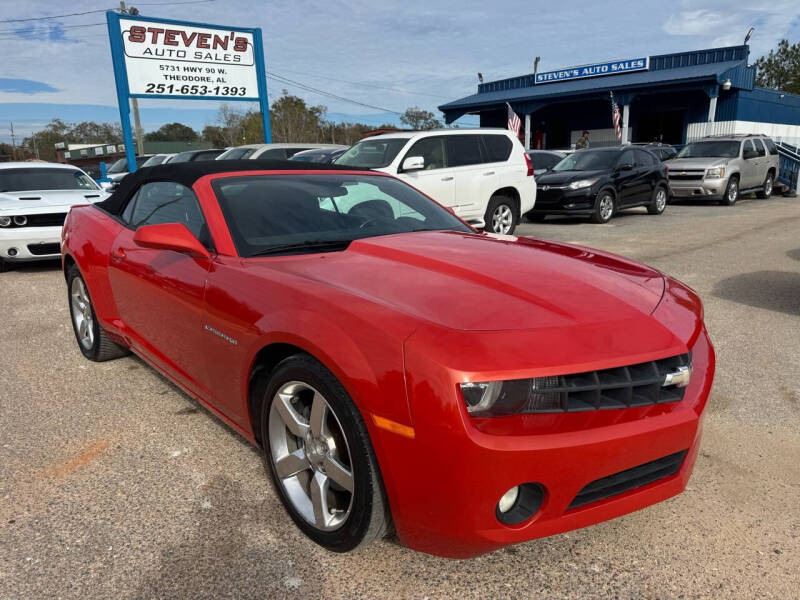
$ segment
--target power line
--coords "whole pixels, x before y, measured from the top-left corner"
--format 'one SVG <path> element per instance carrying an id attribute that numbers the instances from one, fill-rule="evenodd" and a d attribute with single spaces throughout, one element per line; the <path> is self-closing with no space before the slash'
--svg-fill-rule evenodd
<path id="1" fill-rule="evenodd" d="M 49 16 L 18 19 L 2 20 L 0 23 L 15 23 L 54 19 L 108 12 L 118 10 L 118 8 L 108 8 L 106 9 L 97 9 L 89 11 L 80 12 Z M 216 0 L 185 0 L 187 1 L 159 3 L 137 3 L 141 6 L 166 6 L 203 3 L 213 2 Z"/>
<path id="2" fill-rule="evenodd" d="M 6 30 L 0 31 L 0 34 L 5 35 L 10 35 L 9 40 L 13 37 L 17 37 L 25 39 L 31 39 L 26 37 L 26 34 L 43 33 L 49 33 L 52 29 L 46 32 L 43 30 L 37 30 L 17 29 L 15 30 Z M 63 29 L 71 29 L 100 26 L 105 26 L 106 22 L 96 23 L 76 25 L 59 26 L 56 31 Z"/>
<path id="3" fill-rule="evenodd" d="M 400 89 L 388 87 L 362 82 L 358 82 L 341 79 L 305 72 L 289 69 L 282 68 L 282 70 L 290 72 L 328 80 L 336 82 L 345 83 L 351 85 L 360 85 L 360 86 L 408 94 L 441 98 L 441 95 Z"/>

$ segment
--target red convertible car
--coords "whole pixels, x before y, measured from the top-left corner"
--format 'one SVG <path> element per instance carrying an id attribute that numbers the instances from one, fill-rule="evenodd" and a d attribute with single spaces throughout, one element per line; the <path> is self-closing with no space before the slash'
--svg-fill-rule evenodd
<path id="1" fill-rule="evenodd" d="M 297 526 L 320 546 L 345 552 L 395 530 L 402 542 L 415 549 L 449 557 L 471 557 L 506 545 L 586 526 L 640 509 L 683 491 L 698 453 L 703 411 L 713 379 L 714 353 L 703 322 L 701 302 L 692 290 L 655 270 L 603 252 L 564 244 L 477 232 L 426 196 L 390 175 L 287 162 L 215 161 L 144 168 L 125 178 L 117 192 L 101 203 L 71 209 L 62 232 L 63 263 L 72 321 L 80 350 L 89 360 L 102 361 L 133 351 L 265 452 L 277 493 Z"/>

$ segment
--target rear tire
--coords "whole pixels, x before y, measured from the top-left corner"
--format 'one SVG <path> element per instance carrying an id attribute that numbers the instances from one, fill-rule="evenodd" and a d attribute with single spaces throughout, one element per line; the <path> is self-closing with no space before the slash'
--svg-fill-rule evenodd
<path id="1" fill-rule="evenodd" d="M 608 190 L 601 190 L 598 194 L 595 203 L 595 208 L 590 218 L 592 223 L 600 224 L 604 224 L 610 221 L 615 211 L 615 202 L 613 194 Z"/>
<path id="2" fill-rule="evenodd" d="M 723 198 L 719 203 L 724 206 L 733 206 L 737 202 L 739 191 L 739 181 L 738 176 L 731 176 L 725 191 Z"/>
<path id="3" fill-rule="evenodd" d="M 254 397 L 261 400 L 260 428 L 266 460 L 274 487 L 283 505 L 296 525 L 314 542 L 333 552 L 347 552 L 385 536 L 391 525 L 391 517 L 377 460 L 363 419 L 342 385 L 326 367 L 308 354 L 298 354 L 281 361 L 270 374 L 261 376 L 255 383 Z M 337 464 L 342 467 L 338 470 L 332 466 Z"/>
<path id="4" fill-rule="evenodd" d="M 99 324 L 89 295 L 88 288 L 77 266 L 73 264 L 69 269 L 67 278 L 68 300 L 71 320 L 78 345 L 82 353 L 87 359 L 97 362 L 101 362 L 125 356 L 129 353 L 128 349 L 113 342 Z"/>
<path id="5" fill-rule="evenodd" d="M 651 201 L 647 208 L 648 213 L 652 215 L 659 215 L 663 213 L 666 207 L 667 201 L 667 194 L 666 190 L 663 186 L 659 185 L 654 190 Z"/>
<path id="6" fill-rule="evenodd" d="M 774 177 L 772 173 L 768 173 L 764 182 L 762 189 L 756 194 L 758 198 L 763 199 L 769 199 L 773 193 L 774 185 Z"/>
<path id="7" fill-rule="evenodd" d="M 502 195 L 493 195 L 489 202 L 484 217 L 485 226 L 484 230 L 493 233 L 512 235 L 519 221 L 519 215 L 516 203 L 509 197 Z"/>

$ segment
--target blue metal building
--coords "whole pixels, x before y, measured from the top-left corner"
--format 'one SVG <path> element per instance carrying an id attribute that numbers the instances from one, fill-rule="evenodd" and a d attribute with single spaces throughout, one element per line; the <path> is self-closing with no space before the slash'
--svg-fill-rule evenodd
<path id="1" fill-rule="evenodd" d="M 647 142 L 657 140 L 672 144 L 683 144 L 692 139 L 710 134 L 763 133 L 795 145 L 800 141 L 800 96 L 755 86 L 755 67 L 748 65 L 749 46 L 742 45 L 630 59 L 573 67 L 544 73 L 530 74 L 479 84 L 477 93 L 439 106 L 448 124 L 466 114 L 479 114 L 481 126 L 506 127 L 507 103 L 523 118 L 526 147 L 567 148 L 575 142 L 583 130 L 589 130 L 591 145 L 619 143 L 612 126 L 610 91 L 621 109 L 623 142 Z"/>

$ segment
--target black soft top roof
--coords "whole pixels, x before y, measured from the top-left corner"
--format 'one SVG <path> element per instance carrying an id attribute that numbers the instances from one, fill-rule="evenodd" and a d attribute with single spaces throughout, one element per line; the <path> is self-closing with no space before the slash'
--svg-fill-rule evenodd
<path id="1" fill-rule="evenodd" d="M 153 181 L 174 181 L 191 188 L 196 180 L 206 175 L 218 173 L 243 171 L 361 171 L 369 172 L 368 170 L 338 165 L 329 165 L 296 161 L 280 160 L 211 160 L 165 164 L 141 168 L 123 178 L 120 184 L 110 197 L 94 205 L 113 215 L 121 213 L 126 201 L 141 184 Z"/>

